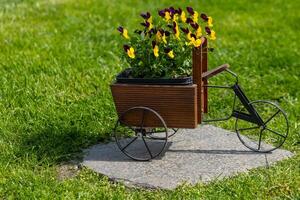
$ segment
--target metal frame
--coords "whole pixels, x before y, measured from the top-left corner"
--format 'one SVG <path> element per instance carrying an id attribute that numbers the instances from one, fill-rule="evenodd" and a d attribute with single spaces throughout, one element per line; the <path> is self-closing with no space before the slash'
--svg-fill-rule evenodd
<path id="1" fill-rule="evenodd" d="M 210 88 L 228 89 L 232 89 L 234 92 L 234 98 L 232 108 L 232 112 L 229 116 L 222 118 L 211 119 L 207 120 L 203 120 L 203 122 L 212 122 L 229 120 L 232 117 L 238 118 L 246 121 L 254 123 L 260 126 L 263 126 L 264 122 L 256 111 L 254 107 L 250 104 L 250 100 L 247 97 L 238 83 L 239 82 L 238 77 L 235 73 L 228 69 L 225 69 L 225 72 L 227 72 L 233 76 L 234 76 L 236 80 L 234 85 L 230 86 L 214 85 L 203 85 L 203 87 Z M 239 112 L 241 111 L 236 110 L 236 98 L 238 98 L 249 113 Z"/>

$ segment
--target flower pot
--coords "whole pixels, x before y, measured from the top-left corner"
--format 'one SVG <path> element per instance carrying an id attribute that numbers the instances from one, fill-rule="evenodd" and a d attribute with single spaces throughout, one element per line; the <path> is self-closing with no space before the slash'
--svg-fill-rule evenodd
<path id="1" fill-rule="evenodd" d="M 117 83 L 130 84 L 135 84 L 154 85 L 189 85 L 193 84 L 193 81 L 191 76 L 187 77 L 177 78 L 133 78 L 129 77 L 131 70 L 129 67 L 128 69 L 126 69 L 117 75 L 116 79 Z"/>
<path id="2" fill-rule="evenodd" d="M 132 84 L 125 84 L 113 83 L 111 87 L 112 94 L 117 112 L 119 116 L 127 110 L 133 107 L 141 106 L 151 108 L 161 115 L 165 122 L 167 127 L 178 128 L 196 128 L 198 124 L 198 117 L 197 84 L 187 85 L 154 85 Z M 132 126 L 138 126 L 141 122 L 141 118 L 139 114 L 133 112 L 123 121 Z M 147 116 L 144 122 L 144 127 L 158 127 L 162 124 L 156 119 Z"/>

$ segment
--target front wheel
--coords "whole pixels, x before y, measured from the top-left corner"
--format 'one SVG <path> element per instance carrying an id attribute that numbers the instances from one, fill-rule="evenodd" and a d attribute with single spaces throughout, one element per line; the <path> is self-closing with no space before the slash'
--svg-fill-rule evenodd
<path id="1" fill-rule="evenodd" d="M 235 128 L 238 137 L 241 142 L 248 148 L 254 151 L 259 152 L 265 153 L 270 152 L 282 146 L 286 139 L 288 135 L 289 129 L 289 125 L 287 117 L 284 111 L 276 104 L 269 101 L 259 100 L 248 103 L 253 106 L 256 111 L 263 121 L 263 125 L 261 126 L 238 118 L 236 119 Z M 240 111 L 245 113 L 245 108 Z"/>

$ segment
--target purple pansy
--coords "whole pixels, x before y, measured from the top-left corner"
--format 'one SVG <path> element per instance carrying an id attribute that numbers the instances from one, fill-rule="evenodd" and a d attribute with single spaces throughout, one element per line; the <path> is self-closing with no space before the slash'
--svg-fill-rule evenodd
<path id="1" fill-rule="evenodd" d="M 200 17 L 205 21 L 208 21 L 208 16 L 206 15 L 207 14 L 201 13 Z"/>
<path id="2" fill-rule="evenodd" d="M 188 12 L 192 15 L 194 15 L 194 11 L 192 7 L 188 7 L 186 8 Z"/>
<path id="3" fill-rule="evenodd" d="M 206 26 L 205 29 L 206 32 L 209 36 L 211 33 L 211 29 L 210 28 Z"/>
<path id="4" fill-rule="evenodd" d="M 152 15 L 148 12 L 146 13 L 141 13 L 141 17 L 143 17 L 145 19 L 149 19 L 151 16 Z"/>

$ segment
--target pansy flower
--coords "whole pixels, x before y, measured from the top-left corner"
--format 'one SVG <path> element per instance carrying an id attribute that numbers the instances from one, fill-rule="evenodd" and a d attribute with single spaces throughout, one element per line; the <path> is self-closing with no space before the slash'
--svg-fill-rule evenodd
<path id="1" fill-rule="evenodd" d="M 152 41 L 152 43 L 153 53 L 155 57 L 159 57 L 159 48 L 155 41 Z"/>
<path id="2" fill-rule="evenodd" d="M 133 59 L 135 58 L 135 53 L 134 48 L 129 46 L 130 45 L 124 45 L 123 47 L 128 56 Z"/>
<path id="3" fill-rule="evenodd" d="M 164 49 L 165 53 L 169 56 L 168 57 L 173 59 L 175 57 L 174 54 L 173 50 L 170 48 L 166 48 Z"/>
<path id="4" fill-rule="evenodd" d="M 145 28 L 148 28 L 146 29 L 151 30 L 153 28 L 153 24 L 147 21 L 144 22 L 140 24 L 143 26 L 145 26 Z"/>
<path id="5" fill-rule="evenodd" d="M 148 12 L 147 13 L 143 13 L 142 12 L 141 17 L 143 17 L 145 21 L 142 23 L 141 24 L 147 28 L 149 30 L 151 30 L 153 27 L 153 22 L 151 14 Z"/>
<path id="6" fill-rule="evenodd" d="M 155 37 L 156 42 L 158 43 L 162 40 L 163 34 L 162 35 L 161 31 L 157 31 Z"/>
<path id="7" fill-rule="evenodd" d="M 174 8 L 170 10 L 171 9 L 165 8 L 167 9 L 161 10 L 158 12 L 160 16 L 164 18 L 166 22 L 169 22 L 172 18 L 173 13 L 172 15 L 173 11 L 175 14 L 175 12 Z"/>
<path id="8" fill-rule="evenodd" d="M 179 8 L 177 9 L 179 10 L 176 10 L 177 13 L 180 17 L 181 21 L 185 23 L 187 19 L 186 16 L 185 12 L 181 10 L 183 9 Z"/>
<path id="9" fill-rule="evenodd" d="M 166 37 L 170 35 L 168 31 L 164 31 L 163 29 L 159 29 L 158 33 L 159 32 L 160 33 L 162 41 L 166 44 L 167 44 L 167 42 Z"/>
<path id="10" fill-rule="evenodd" d="M 196 23 L 192 23 L 191 25 L 196 31 L 196 37 L 198 38 L 202 36 L 202 30 L 200 26 Z"/>
<path id="11" fill-rule="evenodd" d="M 208 35 L 212 34 L 211 33 L 211 29 L 209 27 L 205 27 L 205 30 Z"/>
<path id="12" fill-rule="evenodd" d="M 194 23 L 192 19 L 189 17 L 187 18 L 186 19 L 186 23 L 189 24 Z"/>
<path id="13" fill-rule="evenodd" d="M 202 44 L 202 42 L 201 38 L 199 38 L 197 39 L 195 34 L 193 34 L 189 33 L 188 36 L 189 34 L 190 42 L 187 44 L 192 45 L 197 48 L 198 47 Z"/>
<path id="14" fill-rule="evenodd" d="M 120 25 L 117 29 L 125 39 L 130 39 L 130 37 L 128 35 L 128 30 L 124 28 L 121 26 Z"/>
<path id="15" fill-rule="evenodd" d="M 180 34 L 179 29 L 177 22 L 174 21 L 173 24 L 173 29 L 175 36 L 178 40 L 180 40 L 180 36 L 179 38 Z"/>
<path id="16" fill-rule="evenodd" d="M 205 27 L 205 30 L 207 34 L 207 35 L 211 36 L 209 37 L 211 40 L 215 40 L 216 39 L 216 35 L 215 31 L 210 29 L 209 27 Z"/>
<path id="17" fill-rule="evenodd" d="M 189 7 L 186 8 L 188 12 L 192 17 L 192 20 L 197 23 L 198 23 L 198 16 L 199 16 L 198 12 L 193 10 L 193 8 Z"/>
<path id="18" fill-rule="evenodd" d="M 208 16 L 206 15 L 207 14 L 201 13 L 200 17 L 205 21 L 208 21 Z"/>
<path id="19" fill-rule="evenodd" d="M 216 40 L 216 34 L 214 30 L 211 30 L 210 39 L 212 40 Z"/>
<path id="20" fill-rule="evenodd" d="M 212 17 L 208 17 L 208 21 L 207 22 L 209 27 L 213 27 L 213 23 L 212 25 L 213 21 Z"/>

